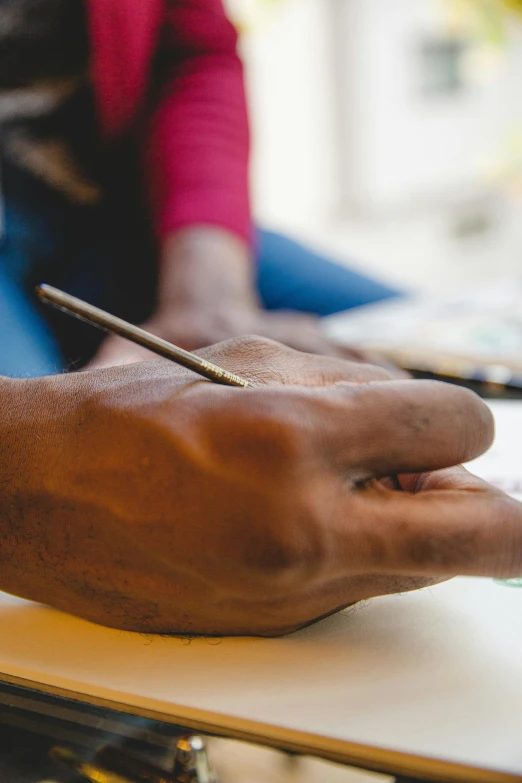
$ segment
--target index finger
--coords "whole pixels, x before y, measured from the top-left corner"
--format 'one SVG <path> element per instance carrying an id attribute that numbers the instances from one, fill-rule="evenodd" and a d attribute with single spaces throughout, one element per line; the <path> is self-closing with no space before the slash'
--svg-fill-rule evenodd
<path id="1" fill-rule="evenodd" d="M 402 381 L 372 382 L 365 384 L 338 384 L 332 387 L 307 391 L 309 396 L 323 402 L 314 409 L 315 418 L 310 420 L 317 447 L 321 449 L 329 464 L 344 472 L 349 469 L 359 471 L 360 478 L 432 471 L 462 463 L 482 454 L 492 443 L 494 435 L 494 421 L 489 409 L 474 392 L 439 381 Z"/>

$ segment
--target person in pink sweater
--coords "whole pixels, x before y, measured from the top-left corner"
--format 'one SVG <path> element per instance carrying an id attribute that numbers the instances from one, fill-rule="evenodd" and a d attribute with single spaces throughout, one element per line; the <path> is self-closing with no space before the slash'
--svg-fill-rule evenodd
<path id="1" fill-rule="evenodd" d="M 0 253 L 0 326 L 16 335 L 9 350 L 0 350 L 0 374 L 38 374 L 85 363 L 110 364 L 142 358 L 133 345 L 111 338 L 99 347 L 99 336 L 87 328 L 35 309 L 31 293 L 33 284 L 43 278 L 191 350 L 241 334 L 256 333 L 314 353 L 336 353 L 320 331 L 317 317 L 396 294 L 388 287 L 323 258 L 278 235 L 252 228 L 248 176 L 249 136 L 242 65 L 237 53 L 237 35 L 219 0 L 0 0 L 0 144 L 5 215 Z"/>

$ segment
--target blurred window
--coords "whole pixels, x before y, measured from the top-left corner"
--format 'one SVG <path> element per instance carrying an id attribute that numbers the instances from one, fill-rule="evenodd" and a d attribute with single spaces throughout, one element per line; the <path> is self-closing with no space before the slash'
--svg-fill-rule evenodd
<path id="1" fill-rule="evenodd" d="M 464 56 L 466 49 L 466 45 L 464 41 L 453 38 L 438 38 L 425 40 L 420 47 L 420 85 L 422 94 L 430 97 L 451 95 L 462 92 L 466 86 L 466 82 L 464 74 Z"/>

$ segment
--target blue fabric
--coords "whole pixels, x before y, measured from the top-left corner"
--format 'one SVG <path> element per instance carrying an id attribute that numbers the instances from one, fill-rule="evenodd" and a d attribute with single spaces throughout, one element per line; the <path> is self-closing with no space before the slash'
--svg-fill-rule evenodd
<path id="1" fill-rule="evenodd" d="M 31 189 L 31 207 L 24 216 L 23 210 L 6 207 L 0 252 L 0 374 L 15 377 L 37 376 L 54 373 L 83 362 L 96 350 L 102 334 L 61 314 L 39 309 L 32 291 L 34 284 L 42 280 L 55 284 L 82 298 L 135 322 L 145 319 L 152 308 L 154 299 L 154 264 L 147 249 L 129 235 L 129 222 L 108 220 L 103 209 L 96 210 L 59 205 L 51 199 L 43 200 L 39 211 L 34 209 L 35 190 Z M 397 295 L 396 291 L 371 278 L 335 263 L 289 239 L 269 231 L 258 231 L 258 282 L 261 299 L 267 309 L 286 309 L 314 313 L 322 316 Z M 54 209 L 63 208 L 66 216 L 57 221 Z"/>
<path id="2" fill-rule="evenodd" d="M 4 269 L 0 268 L 0 374 L 12 377 L 42 376 L 60 372 L 63 366 L 63 361 L 57 343 L 44 319 L 37 311 L 33 301 L 18 283 L 6 274 Z"/>
<path id="3" fill-rule="evenodd" d="M 272 310 L 283 309 L 295 310 L 325 316 L 363 305 L 400 295 L 399 291 L 383 284 L 376 280 L 330 260 L 322 255 L 282 235 L 261 230 L 258 234 L 258 286 L 262 301 L 266 309 Z"/>

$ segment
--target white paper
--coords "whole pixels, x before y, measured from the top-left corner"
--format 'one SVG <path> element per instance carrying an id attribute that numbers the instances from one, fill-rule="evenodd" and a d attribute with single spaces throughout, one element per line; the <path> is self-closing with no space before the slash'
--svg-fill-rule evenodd
<path id="1" fill-rule="evenodd" d="M 506 401 L 490 401 L 490 407 L 494 414 L 496 433 L 494 445 L 486 454 L 468 465 L 469 469 L 504 491 L 522 501 L 522 401 Z"/>

